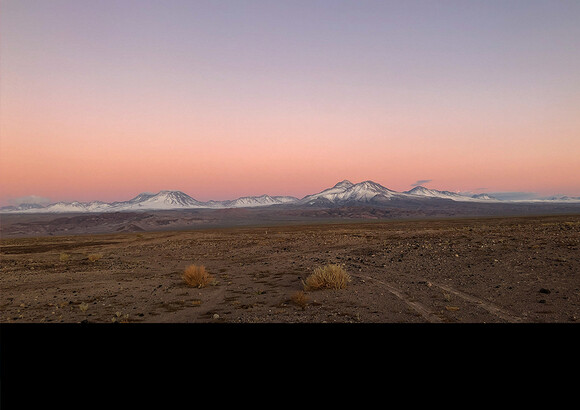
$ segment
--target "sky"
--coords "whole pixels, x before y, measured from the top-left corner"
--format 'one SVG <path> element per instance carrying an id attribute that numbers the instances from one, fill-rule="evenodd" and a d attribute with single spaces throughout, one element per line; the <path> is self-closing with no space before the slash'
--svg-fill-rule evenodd
<path id="1" fill-rule="evenodd" d="M 0 0 L 0 206 L 26 199 L 32 202 L 127 200 L 142 192 L 178 189 L 201 201 L 232 199 L 248 195 L 292 195 L 300 198 L 327 188 L 346 178 L 355 183 L 369 179 L 400 192 L 419 184 L 434 189 L 464 192 L 501 192 L 580 196 L 580 2 L 555 0 L 465 1 L 273 0 Z"/>

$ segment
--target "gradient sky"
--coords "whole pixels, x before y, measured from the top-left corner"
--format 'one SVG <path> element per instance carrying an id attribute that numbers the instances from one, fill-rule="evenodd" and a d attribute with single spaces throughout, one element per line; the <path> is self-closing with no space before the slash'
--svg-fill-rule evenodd
<path id="1" fill-rule="evenodd" d="M 370 179 L 396 191 L 408 190 L 421 179 L 428 188 L 475 192 L 526 192 L 580 196 L 580 2 L 549 0 L 422 1 L 212 0 L 0 0 L 0 205 L 8 205 L 25 197 L 51 200 L 127 200 L 142 192 L 177 188 L 200 200 L 232 199 L 245 195 L 293 195 L 299 197 L 320 191 L 346 178 L 356 183 Z"/>

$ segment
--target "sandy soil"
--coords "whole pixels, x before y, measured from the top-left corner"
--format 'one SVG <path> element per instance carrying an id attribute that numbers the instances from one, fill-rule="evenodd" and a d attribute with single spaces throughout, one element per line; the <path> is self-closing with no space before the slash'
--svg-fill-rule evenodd
<path id="1" fill-rule="evenodd" d="M 1 239 L 0 322 L 118 322 L 146 322 L 307 323 L 335 322 L 372 323 L 457 322 L 464 323 L 577 322 L 580 317 L 580 215 L 563 216 L 455 219 L 254 227 L 166 232 L 152 232 Z M 294 302 L 295 295 L 304 290 L 303 281 L 317 267 L 329 263 L 342 264 L 353 278 L 346 289 L 305 291 L 306 304 Z M 204 265 L 216 281 L 203 289 L 191 287 L 183 281 L 182 272 L 190 264 Z M 88 258 L 91 254 L 98 255 L 93 262 Z"/>

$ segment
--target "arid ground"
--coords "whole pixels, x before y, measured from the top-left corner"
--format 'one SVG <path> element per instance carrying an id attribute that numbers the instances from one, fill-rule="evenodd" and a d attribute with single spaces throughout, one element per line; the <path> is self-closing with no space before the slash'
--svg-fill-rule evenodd
<path id="1" fill-rule="evenodd" d="M 23 322 L 129 322 L 316 323 L 328 322 L 371 323 L 457 322 L 462 323 L 576 322 L 580 320 L 580 215 L 404 220 L 222 228 L 175 231 L 8 238 L 1 240 L 0 323 Z M 304 280 L 316 268 L 328 264 L 342 264 L 352 278 L 345 289 L 304 291 Z M 215 280 L 210 285 L 200 288 L 188 286 L 182 276 L 184 269 L 191 264 L 203 265 Z"/>

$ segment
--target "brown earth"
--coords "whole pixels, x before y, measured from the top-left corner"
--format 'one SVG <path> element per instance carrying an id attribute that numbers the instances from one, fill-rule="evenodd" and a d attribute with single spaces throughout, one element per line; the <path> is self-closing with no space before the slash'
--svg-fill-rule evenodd
<path id="1" fill-rule="evenodd" d="M 392 221 L 227 228 L 184 231 L 147 232 L 1 239 L 0 322 L 166 322 L 287 323 L 354 322 L 371 323 L 458 322 L 462 323 L 575 322 L 580 319 L 580 215 Z M 315 268 L 330 263 L 343 265 L 352 278 L 346 289 L 306 291 L 304 305 L 295 298 L 304 290 L 303 281 Z M 204 265 L 216 281 L 204 288 L 189 287 L 182 278 L 183 270 L 190 264 Z"/>

